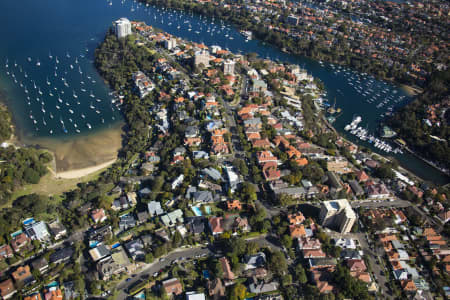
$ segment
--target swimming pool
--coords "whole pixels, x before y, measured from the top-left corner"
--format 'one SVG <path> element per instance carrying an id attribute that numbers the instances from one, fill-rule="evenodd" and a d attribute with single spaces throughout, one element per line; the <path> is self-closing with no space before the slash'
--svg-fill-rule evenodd
<path id="1" fill-rule="evenodd" d="M 196 207 L 192 207 L 192 210 L 196 216 L 202 216 L 202 212 L 201 212 L 200 208 Z"/>

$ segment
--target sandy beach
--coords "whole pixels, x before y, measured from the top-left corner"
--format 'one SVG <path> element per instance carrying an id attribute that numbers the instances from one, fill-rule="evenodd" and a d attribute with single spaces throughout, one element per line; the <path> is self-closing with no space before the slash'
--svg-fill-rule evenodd
<path id="1" fill-rule="evenodd" d="M 117 158 L 118 151 L 122 146 L 122 129 L 123 123 L 118 123 L 108 128 L 97 131 L 87 135 L 72 137 L 65 139 L 55 139 L 43 138 L 28 140 L 25 143 L 35 145 L 49 150 L 54 154 L 55 160 L 55 165 L 51 168 L 55 171 L 57 178 L 77 178 L 82 177 L 105 167 L 113 163 Z"/>
<path id="2" fill-rule="evenodd" d="M 106 162 L 98 165 L 84 168 L 80 169 L 65 171 L 54 174 L 57 179 L 74 179 L 83 177 L 100 170 L 109 166 L 114 163 L 117 159 L 113 159 L 111 160 Z"/>
<path id="3" fill-rule="evenodd" d="M 412 97 L 417 95 L 423 92 L 419 89 L 408 85 L 401 85 L 401 87 L 408 95 L 408 96 Z"/>

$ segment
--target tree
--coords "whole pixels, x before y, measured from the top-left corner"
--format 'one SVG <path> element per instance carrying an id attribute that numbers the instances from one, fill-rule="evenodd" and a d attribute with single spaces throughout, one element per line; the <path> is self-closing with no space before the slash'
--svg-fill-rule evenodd
<path id="1" fill-rule="evenodd" d="M 288 235 L 286 234 L 282 236 L 281 241 L 281 242 L 286 249 L 290 249 L 292 246 L 293 242 L 292 238 Z"/>
<path id="2" fill-rule="evenodd" d="M 299 283 L 304 284 L 307 282 L 307 278 L 306 273 L 301 263 L 298 263 L 295 267 L 294 271 L 296 279 L 296 281 L 301 282 Z"/>
<path id="3" fill-rule="evenodd" d="M 244 300 L 246 297 L 246 293 L 247 291 L 245 286 L 241 283 L 238 283 L 233 286 L 233 287 L 230 294 L 230 300 Z"/>
<path id="4" fill-rule="evenodd" d="M 287 269 L 287 263 L 286 259 L 284 255 L 281 251 L 274 251 L 270 256 L 268 265 L 270 270 L 276 274 L 281 275 L 285 274 L 285 273 Z"/>
<path id="5" fill-rule="evenodd" d="M 183 239 L 180 232 L 177 230 L 176 230 L 173 237 L 172 242 L 173 240 L 173 247 L 179 247 L 181 244 Z"/>
<path id="6" fill-rule="evenodd" d="M 152 254 L 153 253 L 148 252 L 150 253 L 146 253 L 145 258 L 145 263 L 147 263 L 148 264 L 153 262 L 154 258 Z"/>
<path id="7" fill-rule="evenodd" d="M 219 260 L 216 260 L 214 264 L 212 266 L 212 271 L 215 276 L 215 277 L 220 278 L 221 278 L 223 274 L 222 267 L 222 266 Z"/>

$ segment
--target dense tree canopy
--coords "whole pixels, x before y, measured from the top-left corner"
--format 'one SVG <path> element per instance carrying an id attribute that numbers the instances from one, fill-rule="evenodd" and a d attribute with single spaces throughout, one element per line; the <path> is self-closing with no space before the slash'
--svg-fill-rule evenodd
<path id="1" fill-rule="evenodd" d="M 393 116 L 389 121 L 389 125 L 398 132 L 399 136 L 404 139 L 411 148 L 428 159 L 441 163 L 446 168 L 450 168 L 450 149 L 448 142 L 450 139 L 450 131 L 449 126 L 450 114 L 448 110 L 444 116 L 437 116 L 442 119 L 439 126 L 436 125 L 430 126 L 423 121 L 429 117 L 428 112 L 429 106 L 435 104 L 446 105 L 450 100 L 450 93 L 449 89 L 450 83 L 450 70 L 447 71 L 436 73 L 430 80 L 423 93 L 418 96 L 415 100 L 404 107 Z M 432 138 L 431 135 L 436 136 L 444 141 L 440 141 Z"/>

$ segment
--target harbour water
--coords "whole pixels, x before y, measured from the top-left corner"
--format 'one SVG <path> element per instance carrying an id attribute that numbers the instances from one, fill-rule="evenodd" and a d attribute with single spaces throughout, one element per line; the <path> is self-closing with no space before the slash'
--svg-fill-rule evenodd
<path id="1" fill-rule="evenodd" d="M 7 94 L 6 102 L 12 111 L 21 138 L 32 143 L 38 143 L 45 147 L 46 140 L 82 139 L 111 127 L 121 120 L 120 113 L 111 102 L 112 97 L 108 88 L 99 77 L 93 65 L 93 52 L 115 19 L 126 17 L 133 20 L 140 20 L 180 37 L 209 45 L 217 45 L 235 52 L 246 53 L 253 52 L 262 57 L 298 64 L 323 82 L 327 91 L 327 100 L 332 104 L 336 98 L 336 106 L 343 110 L 333 125 L 350 140 L 361 143 L 358 139 L 343 130 L 356 114 L 362 116 L 361 126 L 375 132 L 375 125 L 382 115 L 411 100 L 402 89 L 364 74 L 329 64 L 324 64 L 301 57 L 281 52 L 280 50 L 255 40 L 248 40 L 235 28 L 218 20 L 189 13 L 145 6 L 129 0 L 46 0 L 38 1 L 0 1 L 0 32 L 3 41 L 0 50 L 0 89 Z M 424 179 L 439 183 L 448 183 L 448 178 L 417 158 L 406 153 L 402 155 L 393 155 L 403 166 Z M 372 146 L 363 142 L 364 146 Z"/>

